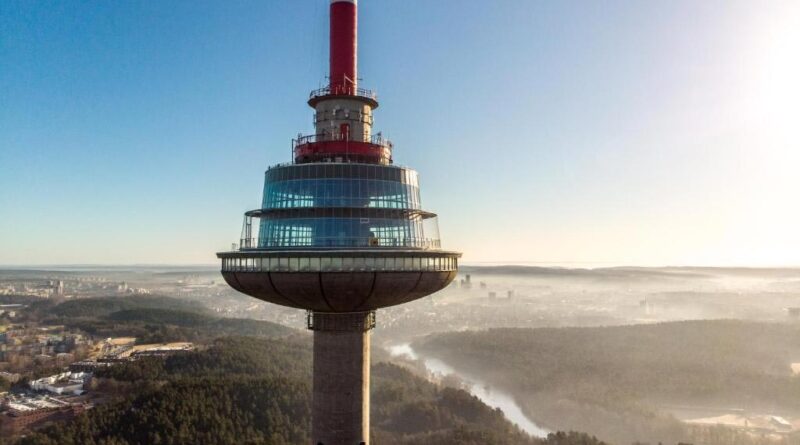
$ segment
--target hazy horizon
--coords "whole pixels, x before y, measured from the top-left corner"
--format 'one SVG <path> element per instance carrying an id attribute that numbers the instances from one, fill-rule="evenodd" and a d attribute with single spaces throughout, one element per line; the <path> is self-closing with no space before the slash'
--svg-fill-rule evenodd
<path id="1" fill-rule="evenodd" d="M 459 263 L 462 268 L 522 267 L 550 269 L 579 270 L 596 270 L 620 268 L 665 269 L 679 269 L 683 268 L 690 269 L 751 269 L 755 270 L 782 269 L 791 270 L 800 269 L 800 265 L 726 265 L 673 264 L 651 265 L 626 264 L 620 263 L 584 262 L 472 262 L 468 261 Z M 102 270 L 104 268 L 120 269 L 131 268 L 199 268 L 218 269 L 219 265 L 215 263 L 157 263 L 71 263 L 58 264 L 54 263 L 26 264 L 0 264 L 0 271 L 7 270 L 33 270 L 60 269 L 77 269 L 82 268 Z"/>

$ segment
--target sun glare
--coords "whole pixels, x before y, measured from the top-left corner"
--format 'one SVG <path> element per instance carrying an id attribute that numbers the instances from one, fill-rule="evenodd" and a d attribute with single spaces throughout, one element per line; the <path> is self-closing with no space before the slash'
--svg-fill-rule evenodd
<path id="1" fill-rule="evenodd" d="M 741 159 L 743 167 L 731 180 L 737 183 L 730 186 L 735 189 L 739 186 L 736 199 L 738 210 L 729 224 L 725 243 L 731 247 L 726 256 L 733 263 L 772 265 L 798 263 L 797 247 L 800 243 L 800 233 L 796 230 L 800 220 L 800 208 L 796 204 L 800 183 L 800 176 L 797 171 L 800 161 L 800 3 L 786 2 L 779 8 L 762 9 L 753 18 L 756 24 L 752 29 L 751 46 L 743 49 L 750 80 L 744 87 L 745 98 L 742 111 L 747 118 L 740 133 L 748 140 L 741 141 L 746 148 Z M 717 258 L 718 263 L 726 258 Z"/>
<path id="2" fill-rule="evenodd" d="M 760 105 L 758 110 L 763 120 L 764 129 L 768 130 L 771 142 L 780 145 L 791 145 L 795 152 L 798 152 L 798 111 L 800 107 L 800 4 L 793 3 L 785 13 L 766 24 L 763 30 L 755 69 L 758 82 L 756 103 Z"/>

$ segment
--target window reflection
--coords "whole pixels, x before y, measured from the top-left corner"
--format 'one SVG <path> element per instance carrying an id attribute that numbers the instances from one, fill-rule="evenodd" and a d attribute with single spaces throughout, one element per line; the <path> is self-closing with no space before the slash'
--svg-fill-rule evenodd
<path id="1" fill-rule="evenodd" d="M 264 197 L 261 208 L 291 208 L 324 207 L 389 208 L 412 209 L 419 209 L 419 189 L 415 182 L 411 184 L 373 179 L 303 179 L 297 180 L 265 183 Z"/>
<path id="2" fill-rule="evenodd" d="M 393 218 L 335 217 L 319 217 L 317 218 L 284 218 L 262 219 L 259 228 L 258 248 L 291 247 L 394 247 L 439 248 L 438 227 L 434 217 L 424 220 L 420 217 Z"/>

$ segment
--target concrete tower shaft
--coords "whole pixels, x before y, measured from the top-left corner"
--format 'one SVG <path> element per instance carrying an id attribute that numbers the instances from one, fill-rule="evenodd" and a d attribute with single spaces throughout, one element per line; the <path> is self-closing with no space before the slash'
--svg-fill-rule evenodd
<path id="1" fill-rule="evenodd" d="M 310 315 L 309 326 L 314 332 L 313 393 L 312 416 L 312 436 L 313 444 L 334 445 L 365 445 L 369 443 L 370 407 L 370 331 L 374 325 L 374 312 L 335 314 L 314 312 Z"/>
<path id="2" fill-rule="evenodd" d="M 335 94 L 355 94 L 357 86 L 357 0 L 331 0 L 330 11 L 330 90 Z"/>

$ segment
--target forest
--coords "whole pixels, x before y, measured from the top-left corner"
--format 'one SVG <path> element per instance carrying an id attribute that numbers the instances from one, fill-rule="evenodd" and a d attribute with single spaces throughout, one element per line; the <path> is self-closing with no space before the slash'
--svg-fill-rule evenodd
<path id="1" fill-rule="evenodd" d="M 273 323 L 250 319 L 224 318 L 216 316 L 205 308 L 187 300 L 158 296 L 137 296 L 131 297 L 90 298 L 67 301 L 51 307 L 41 308 L 32 312 L 42 324 L 62 325 L 86 332 L 97 337 L 127 336 L 136 337 L 141 344 L 177 341 L 192 341 L 197 342 L 208 341 L 221 336 L 234 335 L 265 337 L 288 335 L 295 330 Z"/>

